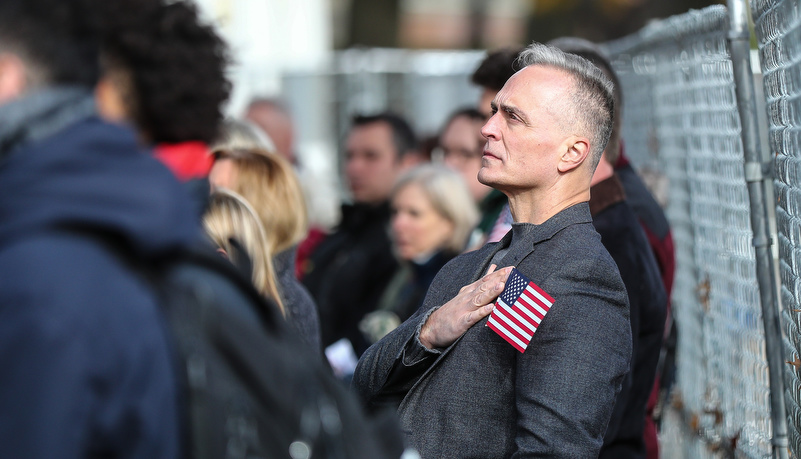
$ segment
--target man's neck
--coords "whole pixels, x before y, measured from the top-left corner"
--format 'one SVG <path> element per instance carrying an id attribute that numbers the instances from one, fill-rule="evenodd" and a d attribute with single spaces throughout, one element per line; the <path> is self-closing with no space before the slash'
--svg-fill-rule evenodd
<path id="1" fill-rule="evenodd" d="M 556 191 L 549 190 L 547 193 L 537 193 L 533 192 L 523 193 L 508 193 L 510 210 L 515 223 L 524 223 L 541 224 L 563 210 L 576 204 L 589 201 L 590 195 L 588 187 L 579 187 L 568 190 Z"/>

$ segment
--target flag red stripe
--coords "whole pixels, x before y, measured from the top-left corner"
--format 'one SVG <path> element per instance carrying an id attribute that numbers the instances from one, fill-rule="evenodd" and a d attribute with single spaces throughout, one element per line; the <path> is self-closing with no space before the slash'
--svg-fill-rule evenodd
<path id="1" fill-rule="evenodd" d="M 521 296 L 516 303 L 517 304 L 525 308 L 530 311 L 538 317 L 540 321 L 544 318 L 544 314 L 534 306 L 533 300 L 527 296 L 521 295 Z"/>
<path id="2" fill-rule="evenodd" d="M 498 311 L 503 312 L 503 315 L 516 325 L 525 331 L 532 335 L 536 330 L 536 324 L 533 323 L 525 319 L 525 314 L 520 311 L 514 311 L 514 307 L 503 306 L 502 304 L 495 310 Z M 519 320 L 513 315 L 507 311 L 507 308 L 513 311 L 519 315 L 525 320 L 523 321 Z M 525 342 L 531 339 L 523 337 Z"/>
<path id="3" fill-rule="evenodd" d="M 539 298 L 535 295 L 533 291 L 526 289 L 520 296 L 526 295 L 524 296 L 529 299 L 533 302 L 538 305 L 547 313 L 551 306 L 549 304 L 545 303 Z"/>
<path id="4" fill-rule="evenodd" d="M 518 322 L 520 321 L 515 320 L 513 316 L 505 311 L 503 307 L 499 307 L 501 308 L 497 308 L 492 312 L 498 317 L 496 318 L 507 330 L 521 341 L 527 344 L 530 340 L 530 338 L 524 336 L 512 327 L 508 326 L 509 325 L 503 323 L 504 318 L 508 320 L 516 325 L 522 329 L 527 328 Z M 499 317 L 503 315 L 503 318 Z"/>
<path id="5" fill-rule="evenodd" d="M 545 298 L 552 304 L 556 301 L 555 300 L 543 290 L 538 286 L 532 282 L 528 284 L 533 288 Z"/>

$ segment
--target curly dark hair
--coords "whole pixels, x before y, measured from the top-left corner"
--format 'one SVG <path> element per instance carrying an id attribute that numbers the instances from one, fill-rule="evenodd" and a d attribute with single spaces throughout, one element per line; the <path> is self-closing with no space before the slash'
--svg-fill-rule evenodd
<path id="1" fill-rule="evenodd" d="M 140 130 L 154 143 L 168 143 L 195 140 L 209 142 L 216 137 L 223 117 L 222 105 L 230 95 L 231 85 L 225 74 L 229 60 L 227 47 L 212 27 L 200 21 L 196 7 L 190 2 L 183 0 L 166 3 L 161 0 L 95 0 L 102 13 L 102 47 L 106 74 L 122 73 L 131 87 L 124 89 L 126 107 Z"/>
<path id="2" fill-rule="evenodd" d="M 5 49 L 17 54 L 25 60 L 34 82 L 41 85 L 70 84 L 90 87 L 95 85 L 100 74 L 98 61 L 99 49 L 99 38 L 95 25 L 96 18 L 87 2 L 79 0 L 2 0 L 0 4 L 0 42 Z"/>
<path id="3" fill-rule="evenodd" d="M 472 75 L 471 80 L 474 84 L 497 91 L 501 90 L 509 78 L 519 69 L 516 65 L 516 61 L 523 47 L 507 47 L 489 53 Z"/>

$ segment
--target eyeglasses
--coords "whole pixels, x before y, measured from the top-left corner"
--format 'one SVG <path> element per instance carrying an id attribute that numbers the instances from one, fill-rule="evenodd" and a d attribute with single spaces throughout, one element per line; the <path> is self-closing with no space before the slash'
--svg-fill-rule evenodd
<path id="1" fill-rule="evenodd" d="M 473 151 L 461 148 L 451 149 L 447 149 L 441 146 L 437 146 L 432 152 L 432 161 L 442 163 L 447 162 L 454 165 L 462 165 L 467 163 L 476 159 L 480 160 L 483 155 L 482 149 L 477 149 Z"/>

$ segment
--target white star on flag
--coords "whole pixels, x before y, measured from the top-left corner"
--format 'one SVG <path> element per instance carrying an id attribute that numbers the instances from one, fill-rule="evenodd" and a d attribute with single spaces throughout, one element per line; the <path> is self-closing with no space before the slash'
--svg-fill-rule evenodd
<path id="1" fill-rule="evenodd" d="M 524 352 L 537 329 L 554 302 L 553 298 L 526 277 L 514 267 L 509 276 L 504 289 L 496 302 L 495 307 L 486 324 L 505 340 L 522 353 Z"/>

